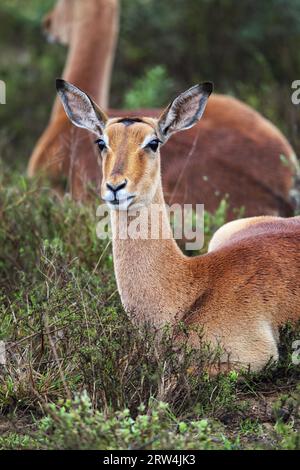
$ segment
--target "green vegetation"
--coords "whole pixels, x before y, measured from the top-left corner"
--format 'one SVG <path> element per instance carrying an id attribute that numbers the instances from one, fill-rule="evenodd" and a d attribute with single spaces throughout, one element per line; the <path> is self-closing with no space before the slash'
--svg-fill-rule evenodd
<path id="1" fill-rule="evenodd" d="M 134 81 L 133 82 L 130 90 L 126 93 L 124 101 L 124 108 L 127 109 L 150 108 L 159 108 L 164 103 L 168 103 L 170 100 L 170 90 L 172 87 L 172 81 L 168 76 L 165 67 L 161 66 L 156 66 L 148 70 L 147 70 L 144 76 Z"/>

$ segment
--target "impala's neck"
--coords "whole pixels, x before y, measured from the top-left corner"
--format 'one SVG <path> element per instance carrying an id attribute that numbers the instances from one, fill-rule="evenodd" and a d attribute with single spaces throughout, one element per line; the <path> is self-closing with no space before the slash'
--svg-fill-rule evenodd
<path id="1" fill-rule="evenodd" d="M 97 103 L 105 110 L 108 106 L 108 102 L 111 73 L 118 33 L 119 17 L 118 0 L 76 0 L 74 6 L 74 16 L 69 51 L 65 67 L 62 75 L 64 79 L 83 89 L 94 98 Z M 52 113 L 52 120 L 57 112 L 62 112 L 62 108 L 56 99 Z"/>
<path id="2" fill-rule="evenodd" d="M 183 315 L 190 307 L 193 297 L 193 291 L 195 291 L 195 298 L 199 293 L 200 287 L 194 280 L 190 260 L 183 255 L 173 238 L 165 206 L 161 185 L 159 185 L 151 206 L 141 210 L 139 218 L 140 227 L 145 226 L 144 223 L 148 223 L 148 233 L 159 233 L 158 239 L 121 239 L 131 226 L 132 218 L 126 218 L 126 212 L 111 211 L 111 216 L 113 239 L 113 249 L 115 273 L 119 291 L 123 305 L 133 321 L 138 324 L 149 323 L 159 327 L 167 323 L 173 324 L 181 319 Z M 160 207 L 161 213 L 161 225 L 157 231 L 157 223 L 153 221 L 153 213 L 155 217 Z M 168 239 L 163 239 L 168 233 Z"/>

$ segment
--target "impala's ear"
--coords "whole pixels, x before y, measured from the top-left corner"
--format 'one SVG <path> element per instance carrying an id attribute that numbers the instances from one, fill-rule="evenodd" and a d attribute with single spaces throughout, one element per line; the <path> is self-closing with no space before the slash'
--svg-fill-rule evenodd
<path id="1" fill-rule="evenodd" d="M 91 99 L 87 94 L 75 86 L 61 79 L 56 79 L 56 86 L 58 94 L 61 100 L 67 115 L 73 124 L 79 127 L 84 128 L 98 135 L 103 133 L 103 130 L 108 119 L 106 115 Z"/>
<path id="2" fill-rule="evenodd" d="M 190 128 L 200 119 L 205 109 L 209 97 L 213 89 L 213 82 L 205 82 L 195 86 L 182 93 L 169 104 L 160 117 L 158 121 L 158 128 L 162 141 L 166 141 L 173 133 Z"/>

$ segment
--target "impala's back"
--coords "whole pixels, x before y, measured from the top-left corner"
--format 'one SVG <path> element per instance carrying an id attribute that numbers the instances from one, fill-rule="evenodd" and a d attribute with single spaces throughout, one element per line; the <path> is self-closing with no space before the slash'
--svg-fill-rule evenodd
<path id="1" fill-rule="evenodd" d="M 200 319 L 222 329 L 227 325 L 229 335 L 231 328 L 246 330 L 249 326 L 249 334 L 253 330 L 255 318 L 263 318 L 272 329 L 289 321 L 298 321 L 300 317 L 300 217 L 286 218 L 275 218 L 271 221 L 263 221 L 242 228 L 233 234 L 215 249 L 206 255 L 206 261 L 209 266 L 209 282 L 204 298 L 199 304 L 199 309 L 195 309 L 193 314 L 186 319 L 189 324 L 197 324 Z M 194 258 L 190 262 L 196 266 L 201 259 Z"/>

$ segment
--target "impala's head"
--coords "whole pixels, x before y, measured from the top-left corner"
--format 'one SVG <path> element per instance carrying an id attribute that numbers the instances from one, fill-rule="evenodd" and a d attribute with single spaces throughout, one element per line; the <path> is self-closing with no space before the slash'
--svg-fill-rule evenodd
<path id="1" fill-rule="evenodd" d="M 97 21 L 100 29 L 99 34 L 105 30 L 105 28 L 101 22 L 101 19 L 106 8 L 113 8 L 117 13 L 118 4 L 118 0 L 57 0 L 55 7 L 45 15 L 42 21 L 42 28 L 44 33 L 49 41 L 65 45 L 70 45 L 74 28 L 79 24 L 84 25 L 88 34 L 91 22 L 95 23 L 95 18 Z"/>
<path id="2" fill-rule="evenodd" d="M 126 210 L 129 206 L 136 209 L 150 204 L 160 182 L 160 146 L 164 144 L 173 133 L 191 128 L 201 118 L 213 86 L 210 81 L 193 87 L 178 96 L 175 100 L 171 102 L 158 119 L 146 118 L 117 118 L 109 119 L 106 115 L 91 99 L 87 94 L 73 85 L 62 80 L 57 79 L 57 89 L 65 110 L 69 118 L 74 125 L 84 128 L 95 134 L 97 138 L 95 142 L 98 146 L 101 159 L 103 176 L 101 190 L 102 197 L 112 209 Z"/>
<path id="3" fill-rule="evenodd" d="M 45 15 L 42 21 L 42 25 L 43 31 L 47 38 L 49 42 L 56 42 L 67 46 L 70 42 L 73 22 L 75 0 L 58 0 L 54 8 L 49 12 Z"/>

